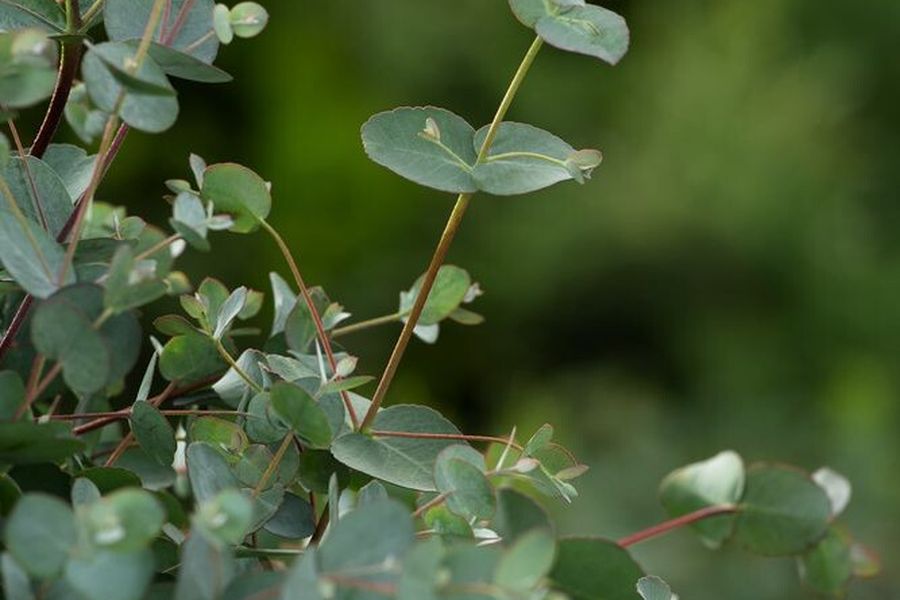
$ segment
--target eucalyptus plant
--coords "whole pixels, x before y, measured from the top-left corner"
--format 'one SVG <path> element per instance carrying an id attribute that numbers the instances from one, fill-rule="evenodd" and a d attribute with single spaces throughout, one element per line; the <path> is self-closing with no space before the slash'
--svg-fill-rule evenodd
<path id="1" fill-rule="evenodd" d="M 499 435 L 466 435 L 433 408 L 417 404 L 383 404 L 412 336 L 434 344 L 442 326 L 479 325 L 483 318 L 471 309 L 482 290 L 465 269 L 443 262 L 473 196 L 523 194 L 566 181 L 586 184 L 602 161 L 599 150 L 575 148 L 546 130 L 505 119 L 517 93 L 544 44 L 616 64 L 627 52 L 629 33 L 623 17 L 582 0 L 509 0 L 516 19 L 536 33 L 489 124 L 477 129 L 448 109 L 408 106 L 376 114 L 362 126 L 362 146 L 372 160 L 411 181 L 458 197 L 427 269 L 403 291 L 393 314 L 357 322 L 321 288 L 307 285 L 288 243 L 268 220 L 274 187 L 251 169 L 233 163 L 208 164 L 197 155 L 165 184 L 172 218 L 158 226 L 94 198 L 130 132 L 153 133 L 169 129 L 178 119 L 177 79 L 220 85 L 232 78 L 213 63 L 222 45 L 261 34 L 269 18 L 264 8 L 250 1 L 228 6 L 203 0 L 0 0 L 0 110 L 11 135 L 0 137 L 0 331 L 0 501 L 2 594 L 8 599 L 75 598 L 116 600 L 277 598 L 306 600 L 349 599 L 667 600 L 676 597 L 660 577 L 648 576 L 628 552 L 632 546 L 689 525 L 708 548 L 734 543 L 757 555 L 791 557 L 810 588 L 839 597 L 852 577 L 874 575 L 878 562 L 837 520 L 851 497 L 848 480 L 827 468 L 810 473 L 774 463 L 750 464 L 730 450 L 675 471 L 662 482 L 659 496 L 669 520 L 621 539 L 559 535 L 544 506 L 575 501 L 577 480 L 588 468 L 556 441 L 550 424 L 520 437 L 515 427 Z M 284 256 L 289 276 L 270 274 L 274 319 L 261 345 L 257 316 L 266 299 L 263 292 L 206 278 L 195 285 L 174 264 L 184 251 L 209 252 L 213 233 L 268 234 Z M 356 373 L 353 336 L 390 323 L 403 324 L 396 345 L 370 399 L 357 392 L 374 378 Z M 14 124 L 17 112 L 47 101 L 45 118 L 27 147 Z M 137 311 L 164 296 L 178 297 L 182 313 L 159 317 L 146 332 Z M 125 384 L 147 346 L 151 350 L 136 392 Z M 52 142 L 63 119 L 85 147 Z"/>

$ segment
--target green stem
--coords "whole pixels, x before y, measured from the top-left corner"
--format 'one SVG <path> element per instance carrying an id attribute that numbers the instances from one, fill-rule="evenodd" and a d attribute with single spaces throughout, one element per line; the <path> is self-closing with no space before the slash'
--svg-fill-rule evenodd
<path id="1" fill-rule="evenodd" d="M 220 355 L 239 376 L 253 389 L 258 393 L 264 392 L 264 389 L 245 372 L 228 352 L 220 340 L 216 340 L 216 348 Z"/>
<path id="2" fill-rule="evenodd" d="M 82 20 L 85 26 L 88 26 L 96 15 L 102 10 L 103 6 L 105 0 L 96 0 L 84 14 Z"/>
<path id="3" fill-rule="evenodd" d="M 136 263 L 148 258 L 154 254 L 174 243 L 182 239 L 181 234 L 174 234 L 159 242 L 150 248 L 138 254 L 134 258 L 134 262 Z"/>
<path id="4" fill-rule="evenodd" d="M 282 460 L 287 450 L 293 442 L 293 432 L 289 432 L 284 438 L 275 455 L 260 478 L 252 493 L 253 497 L 257 497 L 263 490 Z"/>
<path id="5" fill-rule="evenodd" d="M 392 314 L 363 321 L 332 330 L 332 337 L 338 337 L 382 325 L 401 321 L 403 315 L 399 313 Z"/>
<path id="6" fill-rule="evenodd" d="M 443 263 L 450 246 L 460 226 L 473 194 L 460 194 L 452 210 L 423 279 L 422 286 L 394 348 L 380 380 L 369 409 L 362 422 L 361 429 L 364 430 L 370 427 L 385 397 L 423 310 L 439 270 Z M 491 123 L 477 158 L 476 164 L 485 161 L 498 132 L 499 128 L 536 57 L 543 44 L 542 38 L 536 37 L 527 52 L 508 87 Z"/>

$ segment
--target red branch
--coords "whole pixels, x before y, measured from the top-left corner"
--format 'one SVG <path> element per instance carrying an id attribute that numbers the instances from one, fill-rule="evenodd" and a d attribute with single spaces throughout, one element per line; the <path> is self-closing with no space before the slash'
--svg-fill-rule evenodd
<path id="1" fill-rule="evenodd" d="M 736 506 L 729 505 L 707 507 L 699 510 L 667 521 L 625 537 L 617 541 L 619 546 L 625 548 L 649 539 L 663 535 L 673 530 L 698 522 L 707 518 L 721 515 L 737 513 L 739 509 Z"/>

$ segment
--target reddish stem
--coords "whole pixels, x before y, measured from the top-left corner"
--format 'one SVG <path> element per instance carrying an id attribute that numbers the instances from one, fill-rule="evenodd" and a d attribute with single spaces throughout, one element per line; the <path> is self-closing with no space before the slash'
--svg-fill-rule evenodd
<path id="1" fill-rule="evenodd" d="M 66 42 L 61 45 L 61 57 L 56 85 L 43 120 L 29 151 L 30 155 L 40 158 L 44 154 L 56 133 L 62 118 L 80 63 L 83 48 L 80 40 L 72 42 Z"/>
<path id="2" fill-rule="evenodd" d="M 671 531 L 700 521 L 711 517 L 729 514 L 734 514 L 740 511 L 737 506 L 729 505 L 717 506 L 707 507 L 667 521 L 617 540 L 618 545 L 625 548 L 649 539 L 663 535 Z"/>

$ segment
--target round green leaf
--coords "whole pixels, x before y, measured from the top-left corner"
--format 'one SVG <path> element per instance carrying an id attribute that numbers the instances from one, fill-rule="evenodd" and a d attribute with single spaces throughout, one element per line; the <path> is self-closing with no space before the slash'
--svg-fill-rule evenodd
<path id="1" fill-rule="evenodd" d="M 297 540 L 311 536 L 315 530 L 316 521 L 315 515 L 309 502 L 293 494 L 287 493 L 277 511 L 266 523 L 264 527 L 266 531 L 281 538 Z"/>
<path id="2" fill-rule="evenodd" d="M 91 543 L 98 547 L 117 552 L 133 552 L 146 547 L 159 532 L 165 520 L 165 512 L 157 499 L 149 492 L 136 488 L 125 488 L 115 492 L 88 506 L 82 520 Z"/>
<path id="3" fill-rule="evenodd" d="M 272 407 L 276 415 L 296 433 L 298 437 L 313 448 L 327 448 L 331 442 L 333 434 L 327 415 L 320 405 L 303 389 L 296 385 L 285 382 L 278 382 L 269 391 Z"/>
<path id="4" fill-rule="evenodd" d="M 92 320 L 82 307 L 68 301 L 66 297 L 61 295 L 55 295 L 38 306 L 34 314 L 31 327 L 32 339 L 36 349 L 48 358 L 60 362 L 63 368 L 63 375 L 66 382 L 73 390 L 86 394 L 97 392 L 106 386 L 112 372 L 112 351 L 98 331 L 94 329 Z"/>
<path id="5" fill-rule="evenodd" d="M 257 174 L 243 166 L 231 163 L 222 163 L 209 166 L 204 172 L 201 195 L 204 200 L 213 202 L 216 210 L 231 215 L 234 221 L 230 231 L 241 233 L 253 232 L 259 225 L 259 221 L 267 217 L 271 208 L 271 196 L 266 182 Z"/>
<path id="6" fill-rule="evenodd" d="M 195 525 L 199 528 L 212 540 L 225 545 L 232 545 L 240 543 L 248 532 L 253 520 L 253 503 L 236 489 L 229 489 L 220 493 L 212 499 L 202 504 L 195 518 Z"/>
<path id="7" fill-rule="evenodd" d="M 371 436 L 355 432 L 351 432 L 336 438 L 332 444 L 332 454 L 341 462 L 351 468 L 376 478 L 407 488 L 423 491 L 436 491 L 434 480 L 434 464 L 441 451 L 448 446 L 460 443 L 455 440 Z M 396 405 L 380 411 L 374 419 L 372 429 L 396 432 L 448 434 L 460 435 L 459 430 L 436 411 L 428 407 L 416 405 Z"/>
<path id="8" fill-rule="evenodd" d="M 537 586 L 550 570 L 553 565 L 556 552 L 556 545 L 554 537 L 548 530 L 541 528 L 522 535 L 504 554 L 497 567 L 494 580 L 497 585 L 503 588 L 511 590 L 525 592 Z"/>
<path id="9" fill-rule="evenodd" d="M 630 36 L 626 22 L 621 16 L 607 9 L 578 0 L 574 1 L 552 0 L 510 0 L 510 5 L 515 15 L 526 26 L 534 28 L 537 34 L 546 42 L 560 49 L 596 57 L 610 64 L 617 64 L 628 50 Z"/>
<path id="10" fill-rule="evenodd" d="M 559 182 L 576 178 L 581 182 L 590 176 L 592 170 L 598 163 L 583 169 L 577 167 L 570 159 L 584 156 L 585 151 L 576 152 L 574 148 L 553 134 L 527 124 L 510 122 L 504 122 L 500 126 L 495 140 L 490 149 L 486 160 L 475 167 L 474 177 L 480 190 L 497 195 L 509 195 L 522 194 L 545 188 Z M 486 137 L 489 127 L 484 127 L 477 132 L 474 139 L 475 148 L 480 148 Z"/>
<path id="11" fill-rule="evenodd" d="M 67 216 L 73 211 L 72 199 L 79 198 L 88 187 L 96 164 L 96 155 L 88 155 L 85 150 L 75 145 L 61 143 L 49 145 L 42 158 L 42 162 L 52 170 L 68 194 L 68 205 L 65 212 Z M 33 173 L 34 169 L 33 163 L 34 157 L 30 157 L 29 165 Z M 62 194 L 55 190 L 54 194 L 62 199 Z M 41 193 L 42 199 L 46 193 Z M 58 200 L 61 206 L 63 201 Z M 58 230 L 53 231 L 58 234 Z"/>
<path id="12" fill-rule="evenodd" d="M 671 517 L 677 517 L 708 507 L 730 505 L 736 505 L 740 500 L 744 490 L 745 476 L 744 464 L 740 456 L 732 451 L 725 451 L 707 460 L 683 467 L 669 474 L 662 482 L 660 488 L 660 500 Z M 707 546 L 717 548 L 733 534 L 735 515 L 722 515 L 702 520 L 692 526 Z"/>
<path id="13" fill-rule="evenodd" d="M 159 360 L 160 371 L 167 381 L 191 382 L 199 380 L 224 370 L 227 366 L 220 357 L 214 341 L 203 335 L 194 333 L 173 338 L 166 344 Z"/>
<path id="14" fill-rule="evenodd" d="M 217 53 L 219 44 L 214 35 L 209 35 L 214 27 L 212 23 L 214 0 L 172 0 L 167 21 L 161 22 L 152 39 L 159 39 L 159 27 L 168 32 L 173 31 L 177 22 L 182 21 L 177 33 L 168 45 L 176 49 L 189 53 L 203 62 L 212 63 Z M 105 0 L 103 19 L 106 31 L 110 39 L 116 41 L 136 40 L 141 38 L 149 21 L 154 0 Z M 186 15 L 182 18 L 182 11 L 186 9 Z"/>
<path id="15" fill-rule="evenodd" d="M 41 101 L 50 95 L 54 87 L 56 77 L 55 73 L 58 53 L 56 43 L 40 30 L 31 28 L 19 30 L 0 36 L 0 103 L 6 108 L 24 108 Z"/>
<path id="16" fill-rule="evenodd" d="M 740 505 L 735 527 L 735 539 L 750 551 L 763 555 L 774 556 L 798 554 L 808 549 L 826 533 L 831 515 L 831 505 L 827 495 L 806 473 L 786 467 L 761 465 L 747 470 L 746 489 Z"/>
<path id="17" fill-rule="evenodd" d="M 190 438 L 192 442 L 203 442 L 221 450 L 230 455 L 240 455 L 249 445 L 247 435 L 237 423 L 226 419 L 210 416 L 201 416 L 192 422 L 190 428 Z"/>
<path id="18" fill-rule="evenodd" d="M 352 572 L 359 573 L 364 577 L 367 571 L 375 571 L 374 580 L 384 580 L 382 575 L 374 568 L 384 564 L 388 560 L 401 561 L 413 544 L 415 537 L 415 531 L 412 520 L 406 508 L 394 500 L 385 500 L 363 506 L 345 515 L 333 526 L 325 540 L 320 546 L 318 552 L 319 563 L 323 572 L 329 573 Z"/>
<path id="19" fill-rule="evenodd" d="M 566 593 L 573 600 L 635 600 L 639 598 L 635 589 L 635 582 L 645 574 L 628 552 L 612 541 L 599 538 L 562 538 L 558 544 L 557 559 L 550 575 L 554 588 Z"/>
<path id="20" fill-rule="evenodd" d="M 496 507 L 496 499 L 493 488 L 483 472 L 484 465 L 482 456 L 468 446 L 455 445 L 445 448 L 437 457 L 435 465 L 435 484 L 439 492 L 447 495 L 447 505 L 450 510 L 466 518 L 488 519 L 494 514 Z M 474 464 L 472 458 L 460 455 L 469 452 L 476 454 L 481 460 L 481 465 Z"/>
<path id="21" fill-rule="evenodd" d="M 442 265 L 439 270 L 418 322 L 421 325 L 433 325 L 448 317 L 458 308 L 465 298 L 472 284 L 470 275 L 464 269 L 451 265 Z M 425 275 L 418 278 L 410 290 L 401 294 L 399 311 L 402 315 L 410 312 L 420 292 Z"/>
<path id="22" fill-rule="evenodd" d="M 50 578 L 60 573 L 76 541 L 77 535 L 74 517 L 70 508 L 59 499 L 44 494 L 30 493 L 21 497 L 5 525 L 4 540 L 7 549 L 21 566 L 30 574 L 39 578 Z"/>
<path id="23" fill-rule="evenodd" d="M 542 528 L 552 532 L 554 528 L 546 511 L 531 498 L 516 490 L 507 488 L 498 490 L 497 512 L 491 522 L 491 527 L 506 543 L 511 543 L 524 534 L 535 529 Z"/>
<path id="24" fill-rule="evenodd" d="M 126 123 L 137 129 L 152 133 L 162 132 L 172 126 L 178 117 L 178 104 L 175 93 L 164 72 L 150 56 L 146 56 L 136 74 L 130 74 L 128 65 L 137 51 L 133 45 L 121 42 L 107 42 L 93 46 L 83 59 L 82 73 L 89 95 L 97 107 L 109 113 L 117 107 L 120 94 L 124 94 L 118 113 Z"/>
<path id="25" fill-rule="evenodd" d="M 217 496 L 221 491 L 239 487 L 239 483 L 222 453 L 211 445 L 201 442 L 195 442 L 188 445 L 186 453 L 186 460 L 191 487 L 195 499 L 201 503 L 211 500 Z"/>
<path id="26" fill-rule="evenodd" d="M 132 408 L 131 421 L 131 427 L 136 439 L 145 452 L 163 466 L 172 466 L 177 446 L 174 429 L 169 422 L 156 407 L 145 401 L 135 402 Z"/>
<path id="27" fill-rule="evenodd" d="M 118 382 L 131 371 L 138 359 L 141 331 L 135 316 L 128 311 L 109 318 L 97 329 L 94 325 L 103 312 L 103 289 L 93 284 L 79 284 L 64 288 L 41 304 L 35 312 L 31 327 L 32 340 L 36 348 L 47 357 L 62 362 L 64 379 L 72 389 L 84 393 L 93 393 Z"/>
<path id="28" fill-rule="evenodd" d="M 221 43 L 225 45 L 230 44 L 234 37 L 234 32 L 230 23 L 230 13 L 228 7 L 223 4 L 217 4 L 214 9 L 213 16 L 213 25 L 216 36 Z"/>
<path id="29" fill-rule="evenodd" d="M 818 592 L 825 594 L 840 595 L 845 589 L 853 574 L 853 562 L 851 556 L 851 551 L 853 540 L 842 530 L 831 527 L 825 537 L 810 551 L 798 559 L 798 566 L 801 577 L 805 584 Z"/>
<path id="30" fill-rule="evenodd" d="M 234 34 L 238 37 L 245 38 L 250 38 L 255 36 L 262 32 L 269 20 L 269 16 L 266 10 L 262 6 L 255 2 L 241 2 L 230 8 L 230 24 Z"/>
<path id="31" fill-rule="evenodd" d="M 154 569 L 154 556 L 150 550 L 145 549 L 134 552 L 125 553 L 105 551 L 94 552 L 84 556 L 77 556 L 66 565 L 65 581 L 86 598 L 102 598 L 106 600 L 142 600 L 146 589 L 153 577 Z"/>
<path id="32" fill-rule="evenodd" d="M 366 153 L 375 162 L 414 182 L 437 190 L 456 193 L 471 193 L 478 190 L 471 173 L 477 156 L 473 146 L 474 130 L 464 119 L 446 110 L 432 107 L 404 107 L 374 115 L 362 126 L 362 139 Z"/>
<path id="33" fill-rule="evenodd" d="M 151 268 L 146 268 L 147 263 L 137 265 L 134 260 L 134 254 L 130 246 L 123 244 L 116 251 L 111 262 L 105 284 L 104 305 L 116 313 L 119 313 L 148 304 L 165 295 L 167 288 L 166 283 L 157 276 L 155 265 Z"/>
<path id="34" fill-rule="evenodd" d="M 237 565 L 230 547 L 224 547 L 202 534 L 202 530 L 193 530 L 181 549 L 181 566 L 179 570 L 173 600 L 215 600 L 223 597 L 223 593 L 236 574 Z M 173 598 L 172 594 L 166 598 Z"/>
<path id="35" fill-rule="evenodd" d="M 466 519 L 450 511 L 445 505 L 441 504 L 427 510 L 423 516 L 423 519 L 428 529 L 433 531 L 437 535 L 448 538 L 453 538 L 472 539 L 474 534 L 472 528 Z"/>

